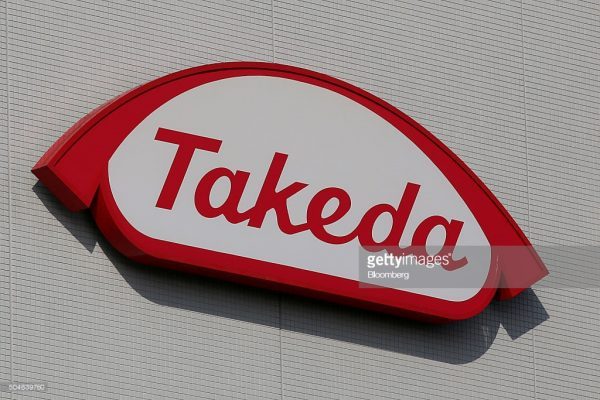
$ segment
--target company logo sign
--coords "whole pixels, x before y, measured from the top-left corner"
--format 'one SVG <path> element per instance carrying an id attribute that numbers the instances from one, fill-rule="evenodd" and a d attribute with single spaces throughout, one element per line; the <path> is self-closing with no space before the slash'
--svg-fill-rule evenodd
<path id="1" fill-rule="evenodd" d="M 90 209 L 101 231 L 118 250 L 136 261 L 334 301 L 370 309 L 434 321 L 462 319 L 479 313 L 494 297 L 512 298 L 548 273 L 522 231 L 488 189 L 462 161 L 423 127 L 381 99 L 342 81 L 303 69 L 267 63 L 226 63 L 195 68 L 176 73 L 134 89 L 96 109 L 66 132 L 37 163 L 32 172 L 72 211 Z M 371 269 L 377 257 L 419 257 L 445 261 L 424 275 L 425 284 L 400 288 L 387 284 L 361 285 L 362 253 Z M 443 288 L 433 283 L 456 282 Z"/>

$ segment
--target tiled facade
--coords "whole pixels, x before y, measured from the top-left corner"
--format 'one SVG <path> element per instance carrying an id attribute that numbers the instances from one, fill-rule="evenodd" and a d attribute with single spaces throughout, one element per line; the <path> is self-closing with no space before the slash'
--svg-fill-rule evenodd
<path id="1" fill-rule="evenodd" d="M 264 60 L 305 67 L 349 81 L 387 100 L 420 122 L 463 158 L 501 200 L 535 245 L 599 245 L 600 233 L 600 4 L 596 1 L 455 1 L 164 1 L 9 1 L 0 3 L 0 382 L 46 382 L 46 392 L 27 395 L 13 394 L 12 398 L 89 399 L 243 398 L 248 399 L 432 399 L 600 399 L 600 288 L 535 288 L 509 302 L 495 302 L 477 318 L 451 325 L 433 326 L 241 286 L 152 269 L 128 261 L 108 245 L 88 214 L 68 213 L 29 171 L 48 147 L 79 118 L 108 99 L 149 80 L 187 67 L 232 60 Z M 545 259 L 556 283 L 577 272 L 578 264 L 597 263 L 597 259 L 585 257 L 574 263 L 553 256 Z M 1 400 L 12 394 L 0 391 Z"/>

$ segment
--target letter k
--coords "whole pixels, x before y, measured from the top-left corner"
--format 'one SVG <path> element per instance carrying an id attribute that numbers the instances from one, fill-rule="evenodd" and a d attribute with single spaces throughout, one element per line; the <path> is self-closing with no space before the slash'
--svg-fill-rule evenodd
<path id="1" fill-rule="evenodd" d="M 292 234 L 307 230 L 307 224 L 295 225 L 291 223 L 289 213 L 287 207 L 287 200 L 308 185 L 300 182 L 295 182 L 277 192 L 277 186 L 287 159 L 288 155 L 280 153 L 275 153 L 254 207 L 251 211 L 251 216 L 249 219 L 248 226 L 260 228 L 268 211 L 274 210 L 276 214 L 279 227 L 281 231 L 287 234 Z"/>

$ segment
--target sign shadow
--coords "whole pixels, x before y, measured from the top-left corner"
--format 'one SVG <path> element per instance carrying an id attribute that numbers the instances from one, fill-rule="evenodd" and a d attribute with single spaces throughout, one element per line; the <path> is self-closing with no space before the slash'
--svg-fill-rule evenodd
<path id="1" fill-rule="evenodd" d="M 480 314 L 470 319 L 446 324 L 430 324 L 316 300 L 241 285 L 165 269 L 137 264 L 117 252 L 103 237 L 97 242 L 126 282 L 139 294 L 146 299 L 160 305 L 265 325 L 292 332 L 322 337 L 453 364 L 466 364 L 483 356 L 492 345 L 502 325 L 512 340 L 517 339 L 548 319 L 548 314 L 533 289 L 528 289 L 515 298 L 508 301 L 494 301 Z"/>
<path id="2" fill-rule="evenodd" d="M 494 342 L 501 325 L 514 341 L 545 321 L 550 317 L 533 289 L 528 289 L 515 298 L 508 301 L 494 301 L 480 314 L 468 320 L 439 325 L 428 324 L 392 316 L 236 284 L 199 276 L 143 265 L 130 260 L 116 251 L 100 233 L 89 212 L 72 213 L 67 210 L 39 182 L 31 188 L 51 214 L 92 254 L 97 244 L 131 288 L 144 298 L 158 305 L 268 326 L 282 330 L 321 337 L 452 364 L 465 364 L 473 361 L 484 355 Z"/>

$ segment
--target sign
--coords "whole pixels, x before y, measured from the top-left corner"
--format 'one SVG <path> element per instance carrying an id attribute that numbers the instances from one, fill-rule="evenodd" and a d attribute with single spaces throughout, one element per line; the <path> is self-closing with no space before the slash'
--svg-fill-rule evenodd
<path id="1" fill-rule="evenodd" d="M 90 209 L 101 231 L 119 251 L 136 261 L 400 315 L 434 321 L 464 319 L 479 313 L 496 296 L 510 299 L 548 273 L 520 228 L 489 190 L 460 159 L 423 127 L 383 100 L 340 80 L 304 69 L 268 63 L 242 62 L 204 66 L 171 74 L 130 91 L 96 109 L 68 130 L 37 163 L 32 172 L 72 211 Z M 436 268 L 423 268 L 420 285 L 397 287 L 389 282 L 364 282 L 360 277 L 381 260 L 420 256 Z"/>

